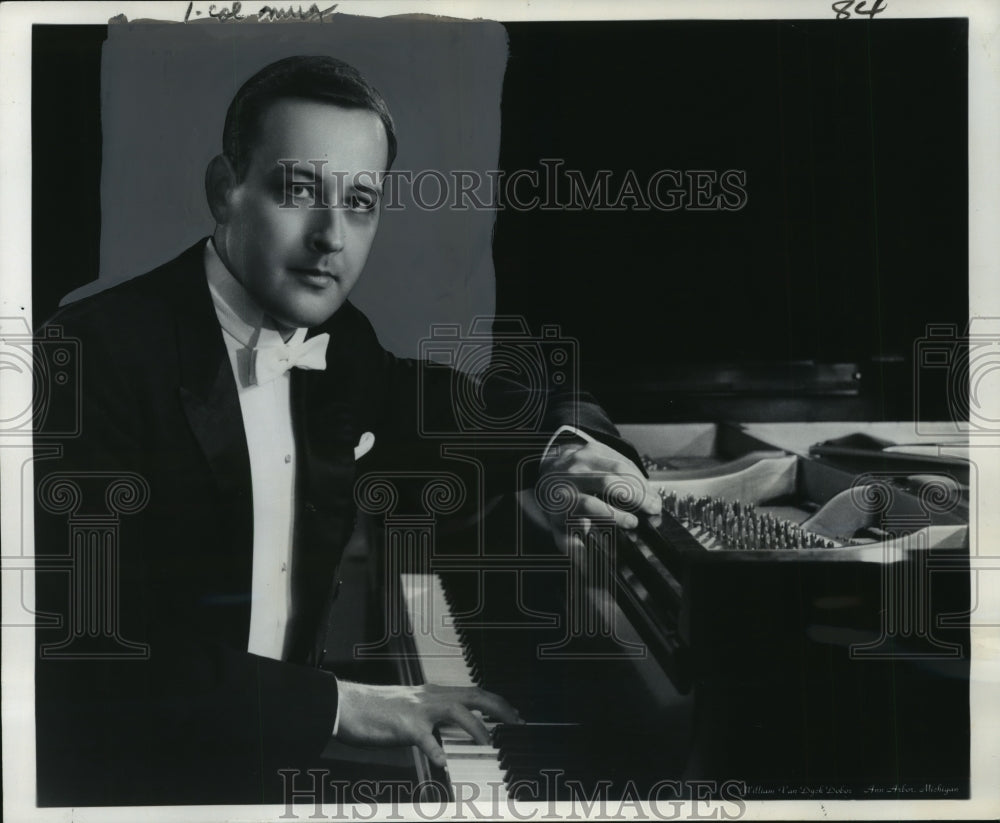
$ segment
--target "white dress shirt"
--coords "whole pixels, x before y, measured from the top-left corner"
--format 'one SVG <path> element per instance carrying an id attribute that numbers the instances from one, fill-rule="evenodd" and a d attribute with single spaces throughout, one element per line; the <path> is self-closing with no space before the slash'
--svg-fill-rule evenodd
<path id="1" fill-rule="evenodd" d="M 285 342 L 274 323 L 226 268 L 210 241 L 206 244 L 204 260 L 208 283 L 235 377 L 249 453 L 252 485 L 253 539 L 252 594 L 248 651 L 268 658 L 283 659 L 291 606 L 291 570 L 294 523 L 296 454 L 290 406 L 290 376 L 287 372 L 261 386 L 251 383 L 251 355 L 254 348 L 281 345 Z M 305 338 L 306 329 L 294 332 L 293 341 Z"/>

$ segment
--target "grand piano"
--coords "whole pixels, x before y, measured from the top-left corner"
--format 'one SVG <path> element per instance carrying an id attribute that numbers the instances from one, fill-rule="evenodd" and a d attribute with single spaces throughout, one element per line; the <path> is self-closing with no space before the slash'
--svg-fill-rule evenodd
<path id="1" fill-rule="evenodd" d="M 415 750 L 396 762 L 430 798 L 554 800 L 708 797 L 787 798 L 967 797 L 969 789 L 969 470 L 959 434 L 946 424 L 917 436 L 912 423 L 623 425 L 622 432 L 641 452 L 664 509 L 631 534 L 597 522 L 573 549 L 552 537 L 541 514 L 547 490 L 539 488 L 498 504 L 475 526 L 450 527 L 424 514 L 368 519 L 372 550 L 351 555 L 370 619 L 362 642 L 340 643 L 340 656 L 369 677 L 378 665 L 385 680 L 479 686 L 506 696 L 528 722 L 521 726 L 493 725 L 493 746 L 476 746 L 460 728 L 440 729 L 449 767 L 437 771 Z"/>
<path id="2" fill-rule="evenodd" d="M 616 190 L 633 170 L 644 181 L 663 169 L 745 170 L 749 200 L 740 211 L 501 208 L 493 236 L 497 313 L 526 314 L 532 327 L 555 322 L 577 343 L 586 368 L 582 382 L 624 426 L 664 491 L 665 511 L 630 536 L 598 523 L 583 552 L 563 553 L 540 522 L 531 495 L 498 502 L 481 523 L 450 525 L 425 513 L 371 514 L 345 562 L 326 666 L 364 681 L 474 683 L 507 696 L 529 723 L 496 729 L 493 748 L 474 747 L 457 730 L 440 730 L 450 758 L 447 773 L 434 771 L 415 751 L 355 751 L 331 742 L 327 754 L 370 776 L 390 775 L 429 793 L 558 798 L 601 791 L 619 797 L 730 792 L 734 780 L 744 797 L 963 797 L 969 794 L 970 570 L 971 468 L 939 448 L 941 431 L 928 436 L 936 452 L 918 460 L 878 447 L 877 440 L 913 444 L 915 427 L 870 422 L 949 415 L 963 343 L 959 331 L 930 341 L 952 359 L 921 362 L 911 356 L 931 323 L 964 324 L 969 315 L 969 23 L 962 17 L 846 24 L 834 20 L 523 22 L 505 24 L 508 54 L 501 105 L 500 170 L 541 172 L 540 158 L 561 158 L 579 174 L 610 169 Z M 100 161 L 100 50 L 107 28 L 74 31 L 42 26 L 34 30 L 34 96 L 64 103 L 33 111 L 35 226 L 47 225 L 51 191 L 66 188 L 95 193 Z M 97 276 L 100 212 L 95 196 L 54 244 L 43 231 L 33 239 L 35 325 L 65 293 Z M 46 161 L 62 152 L 67 117 L 83 137 L 73 168 Z M 705 363 L 734 356 L 741 368 L 709 369 Z M 65 266 L 64 249 L 78 249 L 78 265 Z"/>

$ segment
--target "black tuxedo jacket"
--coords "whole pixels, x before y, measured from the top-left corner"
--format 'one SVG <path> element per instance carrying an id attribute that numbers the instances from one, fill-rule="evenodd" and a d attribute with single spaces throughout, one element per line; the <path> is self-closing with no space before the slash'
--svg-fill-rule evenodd
<path id="1" fill-rule="evenodd" d="M 36 574 L 37 633 L 36 694 L 38 789 L 40 805 L 282 802 L 280 768 L 312 768 L 330 735 L 337 707 L 336 680 L 318 666 L 341 553 L 355 523 L 353 447 L 365 430 L 375 433 L 375 453 L 432 464 L 441 444 L 418 436 L 418 396 L 436 432 L 456 427 L 451 399 L 462 376 L 443 367 L 428 369 L 385 352 L 365 316 L 348 302 L 317 332 L 330 333 L 326 371 L 293 370 L 291 391 L 298 460 L 292 656 L 285 662 L 248 654 L 253 520 L 249 460 L 236 386 L 205 277 L 203 241 L 154 271 L 61 310 L 48 324 L 80 342 L 80 436 L 62 440 L 62 456 L 36 463 L 36 554 L 55 569 Z M 616 432 L 601 410 L 583 398 L 551 397 L 544 428 L 550 430 L 571 414 L 595 434 L 614 439 Z M 514 484 L 514 465 L 524 453 L 490 451 L 490 471 Z M 491 403 L 518 403 L 522 387 L 501 385 Z M 58 615 L 58 626 L 45 625 L 45 615 Z M 77 496 L 66 504 L 67 483 Z"/>

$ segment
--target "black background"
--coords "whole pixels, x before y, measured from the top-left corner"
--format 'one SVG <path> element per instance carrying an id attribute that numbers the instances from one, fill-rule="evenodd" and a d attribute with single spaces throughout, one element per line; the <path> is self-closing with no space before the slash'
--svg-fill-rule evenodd
<path id="1" fill-rule="evenodd" d="M 618 419 L 660 419 L 658 395 L 668 395 L 676 365 L 800 361 L 858 363 L 863 403 L 819 402 L 797 414 L 907 419 L 913 414 L 912 349 L 928 323 L 955 323 L 962 332 L 968 313 L 967 234 L 967 21 L 961 20 L 829 21 L 784 21 L 507 24 L 511 49 L 504 90 L 501 168 L 537 168 L 539 158 L 563 158 L 570 169 L 636 170 L 640 182 L 659 169 L 746 170 L 748 203 L 739 212 L 500 212 L 495 240 L 499 312 L 530 312 L 535 323 L 556 322 L 580 343 L 585 381 Z M 944 417 L 948 412 L 943 391 L 924 398 L 923 416 Z M 765 402 L 764 417 L 781 414 L 781 402 Z"/>
<path id="2" fill-rule="evenodd" d="M 98 278 L 100 243 L 100 192 L 102 141 L 100 122 L 100 50 L 107 33 L 106 25 L 34 25 L 32 45 L 32 290 L 33 328 L 53 314 L 61 297 L 76 287 Z"/>

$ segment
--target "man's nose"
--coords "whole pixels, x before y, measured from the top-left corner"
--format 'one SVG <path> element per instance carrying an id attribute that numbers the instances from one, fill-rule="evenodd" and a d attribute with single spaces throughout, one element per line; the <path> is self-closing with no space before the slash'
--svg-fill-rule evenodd
<path id="1" fill-rule="evenodd" d="M 312 210 L 308 243 L 311 249 L 322 254 L 334 253 L 343 249 L 345 241 L 345 224 L 346 210 L 337 204 Z"/>

